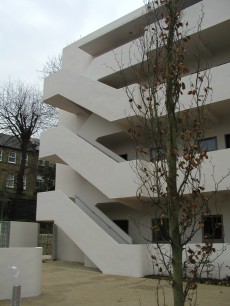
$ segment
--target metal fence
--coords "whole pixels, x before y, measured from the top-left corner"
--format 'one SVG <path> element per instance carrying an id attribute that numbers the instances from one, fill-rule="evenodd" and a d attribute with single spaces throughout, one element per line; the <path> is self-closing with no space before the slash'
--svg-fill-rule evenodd
<path id="1" fill-rule="evenodd" d="M 8 221 L 0 221 L 0 246 L 1 248 L 5 248 L 9 247 L 10 233 L 10 222 Z"/>

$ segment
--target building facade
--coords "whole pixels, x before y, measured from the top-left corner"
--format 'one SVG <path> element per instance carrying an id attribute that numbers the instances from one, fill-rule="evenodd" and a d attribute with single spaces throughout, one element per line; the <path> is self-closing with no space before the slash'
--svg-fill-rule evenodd
<path id="1" fill-rule="evenodd" d="M 16 191 L 17 177 L 21 161 L 21 147 L 19 142 L 16 137 L 4 134 L 0 134 L 0 198 L 1 220 L 18 220 L 35 221 L 36 205 L 36 196 L 38 191 L 50 190 L 54 189 L 55 171 L 54 164 L 38 159 L 39 151 L 39 140 L 35 139 L 32 140 L 27 152 L 26 165 L 23 181 L 23 193 L 19 196 Z"/>
<path id="2" fill-rule="evenodd" d="M 135 77 L 139 61 L 134 41 L 143 34 L 146 18 L 143 7 L 133 12 L 70 45 L 63 50 L 63 62 L 62 69 L 44 81 L 44 102 L 60 108 L 59 126 L 42 134 L 40 149 L 40 158 L 56 163 L 56 190 L 38 194 L 37 221 L 54 221 L 57 227 L 57 243 L 56 256 L 60 259 L 82 262 L 89 266 L 93 265 L 99 268 L 103 273 L 134 276 L 141 276 L 152 273 L 151 254 L 149 249 L 154 248 L 154 238 L 151 229 L 155 215 L 153 211 L 145 210 L 136 197 L 137 185 L 137 178 L 132 166 L 136 158 L 136 151 L 128 133 L 127 116 L 134 116 L 131 109 L 124 89 L 128 82 L 130 90 L 138 97 L 139 93 L 135 91 Z M 206 46 L 211 55 L 212 63 L 212 86 L 214 90 L 210 107 L 211 121 L 207 136 L 203 141 L 215 166 L 216 181 L 220 180 L 229 167 L 230 126 L 228 117 L 230 110 L 229 106 L 230 54 L 230 41 L 224 36 L 230 28 L 229 12 L 230 5 L 228 0 L 195 0 L 187 2 L 184 12 L 191 28 L 197 25 L 197 17 L 203 5 L 204 13 L 201 35 L 205 36 Z M 216 244 L 230 243 L 230 208 L 228 204 L 230 180 L 228 178 L 218 185 L 220 211 L 207 216 L 205 226 L 197 233 L 191 243 L 203 243 L 207 235 L 211 235 Z M 207 163 L 206 168 L 206 188 L 207 192 L 215 189 L 215 183 L 212 178 L 212 170 Z M 224 225 L 214 235 L 209 228 L 212 223 L 220 223 Z M 146 246 L 146 239 L 153 242 Z M 132 66 L 130 69 L 130 56 L 132 60 Z M 121 77 L 121 72 L 125 75 L 125 79 Z M 150 149 L 149 161 L 152 153 Z"/>

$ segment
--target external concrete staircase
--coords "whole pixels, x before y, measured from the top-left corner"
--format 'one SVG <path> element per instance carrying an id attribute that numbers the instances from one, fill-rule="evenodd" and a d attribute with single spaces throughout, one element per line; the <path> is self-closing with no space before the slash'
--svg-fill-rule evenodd
<path id="1" fill-rule="evenodd" d="M 64 110 L 77 114 L 85 111 L 96 114 L 101 117 L 109 121 L 115 121 L 126 117 L 127 116 L 132 114 L 132 110 L 129 106 L 127 95 L 123 89 L 116 89 L 104 84 L 81 75 L 66 70 L 62 70 L 47 78 L 44 84 L 44 101 L 49 104 Z M 137 89 L 136 93 L 136 97 L 140 99 L 139 91 Z M 101 99 L 102 95 L 104 99 Z"/>
<path id="2" fill-rule="evenodd" d="M 59 108 L 76 114 L 85 113 L 89 114 L 93 113 L 111 122 L 126 118 L 135 114 L 129 104 L 126 92 L 122 89 L 115 89 L 98 81 L 92 80 L 82 75 L 66 70 L 61 70 L 53 75 L 49 76 L 44 83 L 44 101 L 49 104 Z M 212 95 L 211 104 L 228 99 L 228 83 L 230 67 L 230 63 L 222 63 L 221 65 L 211 69 L 211 82 L 217 85 Z M 181 110 L 196 107 L 195 100 L 185 94 L 180 97 Z M 139 86 L 134 85 L 129 87 L 130 92 L 132 92 L 132 96 L 137 104 L 142 104 L 142 101 L 139 90 Z M 196 74 L 184 77 L 183 80 L 189 92 L 191 82 L 195 82 Z M 160 113 L 164 114 L 164 102 L 159 112 Z"/>
<path id="3" fill-rule="evenodd" d="M 87 208 L 82 209 L 81 207 L 83 203 L 77 205 L 61 191 L 55 190 L 57 191 L 46 192 L 38 194 L 37 220 L 54 220 L 55 224 L 62 229 L 65 233 L 82 251 L 103 273 L 108 274 L 127 275 L 128 270 L 130 276 L 140 277 L 149 273 L 151 273 L 151 265 L 147 258 L 148 252 L 145 245 L 136 245 L 130 244 L 131 239 L 113 227 L 113 235 L 109 234 L 109 229 L 105 230 L 105 227 L 99 225 L 98 216 L 93 219 L 89 212 L 86 213 Z M 122 238 L 122 243 L 117 242 Z M 127 244 L 124 243 L 124 236 Z M 114 235 L 117 235 L 116 240 Z"/>
<path id="4" fill-rule="evenodd" d="M 136 195 L 137 185 L 135 181 L 137 180 L 135 174 L 131 168 L 129 162 L 118 162 L 117 160 L 123 161 L 119 156 L 105 148 L 103 153 L 103 146 L 100 144 L 100 149 L 63 127 L 57 127 L 42 134 L 40 141 L 41 145 L 40 153 L 40 157 L 54 162 L 57 160 L 68 165 L 110 199 L 132 197 Z"/>
<path id="5" fill-rule="evenodd" d="M 95 222 L 114 239 L 117 243 L 124 244 L 131 244 L 132 242 L 132 238 L 127 234 L 109 218 L 100 210 L 97 207 L 88 205 L 82 200 L 77 196 L 75 198 L 75 204 L 83 211 Z"/>
<path id="6" fill-rule="evenodd" d="M 147 249 L 145 245 L 133 245 L 131 237 L 125 233 L 113 222 L 94 206 L 89 206 L 78 197 L 73 202 L 63 191 L 55 190 L 57 191 L 38 193 L 37 220 L 41 221 L 52 220 L 80 249 L 103 273 L 120 275 L 141 276 L 151 273 L 151 264 L 149 265 Z M 115 199 L 121 196 L 126 197 L 135 196 L 137 186 L 135 182 L 135 175 L 129 164 L 116 154 L 100 144 L 91 141 L 91 143 L 65 128 L 61 126 L 43 133 L 40 140 L 41 144 L 40 157 L 49 160 L 58 161 L 68 165 L 95 187 L 111 199 Z M 112 177 L 109 173 L 113 173 Z"/>

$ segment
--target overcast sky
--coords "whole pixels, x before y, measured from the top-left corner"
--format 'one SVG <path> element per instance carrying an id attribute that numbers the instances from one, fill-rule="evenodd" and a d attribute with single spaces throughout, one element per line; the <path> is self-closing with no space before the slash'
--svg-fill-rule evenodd
<path id="1" fill-rule="evenodd" d="M 42 70 L 48 56 L 51 57 L 60 53 L 65 46 L 77 40 L 128 13 L 142 6 L 144 0 L 42 0 L 0 0 L 0 83 L 10 80 L 21 80 L 25 82 L 38 83 L 41 76 L 37 71 Z"/>

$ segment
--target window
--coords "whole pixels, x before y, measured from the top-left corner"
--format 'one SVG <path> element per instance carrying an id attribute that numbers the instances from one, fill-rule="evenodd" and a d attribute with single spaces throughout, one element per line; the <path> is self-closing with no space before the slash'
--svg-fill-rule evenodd
<path id="1" fill-rule="evenodd" d="M 204 242 L 210 240 L 213 242 L 223 242 L 223 219 L 222 215 L 210 215 L 204 217 L 203 236 L 203 240 Z"/>
<path id="2" fill-rule="evenodd" d="M 23 176 L 23 190 L 26 190 L 27 184 L 27 180 L 26 176 Z"/>
<path id="3" fill-rule="evenodd" d="M 226 134 L 228 135 L 225 135 L 225 140 L 226 148 L 230 148 L 230 134 Z"/>
<path id="4" fill-rule="evenodd" d="M 12 163 L 16 164 L 16 153 L 14 152 L 9 152 L 8 159 L 8 163 Z"/>
<path id="5" fill-rule="evenodd" d="M 2 161 L 2 150 L 0 150 L 0 161 Z"/>
<path id="6" fill-rule="evenodd" d="M 167 243 L 169 240 L 169 228 L 168 219 L 166 218 L 156 218 L 152 220 L 152 238 L 153 242 L 163 242 Z"/>
<path id="7" fill-rule="evenodd" d="M 125 233 L 129 234 L 129 221 L 127 220 L 113 220 L 114 223 L 122 229 Z"/>
<path id="8" fill-rule="evenodd" d="M 14 182 L 15 178 L 13 174 L 8 174 L 6 178 L 6 187 L 9 188 L 14 188 Z"/>
<path id="9" fill-rule="evenodd" d="M 218 150 L 217 149 L 217 137 L 209 137 L 211 138 L 207 138 L 199 140 L 199 144 L 201 149 L 207 152 L 212 151 Z"/>
<path id="10" fill-rule="evenodd" d="M 157 148 L 156 146 L 155 148 L 151 148 L 149 149 L 150 161 L 153 161 L 157 159 L 159 160 L 163 158 L 163 152 L 162 147 Z"/>
<path id="11" fill-rule="evenodd" d="M 44 180 L 42 176 L 40 175 L 37 176 L 37 181 L 36 188 L 37 186 L 37 191 L 43 191 L 43 186 Z"/>
<path id="12" fill-rule="evenodd" d="M 126 160 L 127 162 L 128 158 L 128 154 L 122 154 L 118 156 L 122 157 L 125 161 Z"/>

